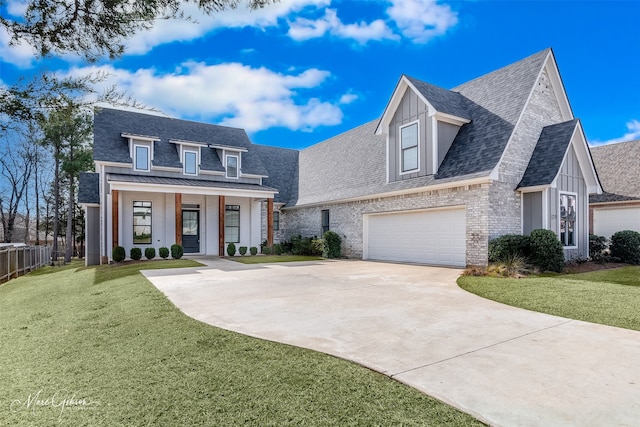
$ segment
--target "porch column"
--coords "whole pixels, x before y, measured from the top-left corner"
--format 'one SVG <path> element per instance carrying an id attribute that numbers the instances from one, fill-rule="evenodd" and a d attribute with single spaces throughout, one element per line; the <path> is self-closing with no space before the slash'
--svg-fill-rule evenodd
<path id="1" fill-rule="evenodd" d="M 219 238 L 219 256 L 225 256 L 225 196 L 220 195 L 219 198 L 219 234 L 218 232 Z"/>
<path id="2" fill-rule="evenodd" d="M 118 212 L 119 210 L 119 190 L 111 190 L 112 202 L 112 249 L 119 245 L 119 238 L 118 240 L 119 232 Z"/>
<path id="3" fill-rule="evenodd" d="M 270 197 L 267 201 L 267 246 L 272 248 L 273 244 L 273 237 L 274 231 L 273 227 L 274 199 Z"/>
<path id="4" fill-rule="evenodd" d="M 182 246 L 182 197 L 181 193 L 175 193 L 175 243 Z"/>

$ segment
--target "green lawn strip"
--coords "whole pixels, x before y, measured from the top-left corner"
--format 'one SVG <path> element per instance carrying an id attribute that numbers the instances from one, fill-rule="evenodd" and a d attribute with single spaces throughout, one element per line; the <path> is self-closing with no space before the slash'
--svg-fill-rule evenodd
<path id="1" fill-rule="evenodd" d="M 482 425 L 473 418 L 419 392 L 355 364 L 316 352 L 252 338 L 209 326 L 185 316 L 140 274 L 134 270 L 149 268 L 149 263 L 126 263 L 118 266 L 50 268 L 11 281 L 0 287 L 0 418 L 4 425 L 52 426 L 86 426 L 313 425 Z M 42 405 L 28 405 L 28 398 L 39 393 Z M 73 396 L 76 402 L 61 411 L 60 402 Z M 171 261 L 174 267 L 192 265 L 190 261 Z M 77 401 L 84 398 L 90 406 L 79 405 Z M 57 400 L 52 404 L 45 401 L 53 397 Z"/>
<path id="2" fill-rule="evenodd" d="M 261 255 L 259 256 L 252 256 L 232 257 L 226 258 L 228 259 L 245 264 L 277 263 L 286 262 L 316 261 L 324 260 L 324 258 L 313 256 L 291 255 Z"/>
<path id="3" fill-rule="evenodd" d="M 609 270 L 571 275 L 560 275 L 553 277 L 535 277 L 515 279 L 463 276 L 458 279 L 458 283 L 461 288 L 485 298 L 525 309 L 596 323 L 636 330 L 640 330 L 640 314 L 637 309 L 640 305 L 640 288 L 638 284 L 640 269 L 636 267 L 629 267 L 635 271 L 625 268 L 618 270 Z M 635 280 L 630 277 L 635 274 Z"/>

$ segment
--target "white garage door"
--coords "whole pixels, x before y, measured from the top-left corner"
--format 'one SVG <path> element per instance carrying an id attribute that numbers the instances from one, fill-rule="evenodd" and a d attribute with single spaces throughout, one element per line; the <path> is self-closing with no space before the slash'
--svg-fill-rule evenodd
<path id="1" fill-rule="evenodd" d="M 365 220 L 365 243 L 364 258 L 368 259 L 464 267 L 466 263 L 466 209 L 456 209 L 366 215 Z"/>
<path id="2" fill-rule="evenodd" d="M 617 231 L 628 230 L 632 230 L 640 232 L 640 208 L 635 207 L 633 208 L 599 209 L 594 209 L 593 224 L 593 228 L 594 234 L 604 236 L 608 238 Z"/>

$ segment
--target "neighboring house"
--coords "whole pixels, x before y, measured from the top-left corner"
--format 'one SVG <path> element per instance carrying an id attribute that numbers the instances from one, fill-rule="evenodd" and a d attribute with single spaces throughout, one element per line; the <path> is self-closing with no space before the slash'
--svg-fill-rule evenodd
<path id="1" fill-rule="evenodd" d="M 106 109 L 96 112 L 94 148 L 98 184 L 93 184 L 87 193 L 100 195 L 80 201 L 98 218 L 100 241 L 95 250 L 107 261 L 113 246 L 159 246 L 181 241 L 187 252 L 222 255 L 227 241 L 256 246 L 262 239 L 279 241 L 293 235 L 314 236 L 331 229 L 341 236 L 346 257 L 455 266 L 487 264 L 488 240 L 509 233 L 527 234 L 538 227 L 553 230 L 562 241 L 567 259 L 588 257 L 588 196 L 602 191 L 579 120 L 574 119 L 551 48 L 449 90 L 402 75 L 381 118 L 299 152 L 251 144 L 242 130 Z M 186 238 L 196 232 L 200 238 L 199 247 Z"/>
<path id="2" fill-rule="evenodd" d="M 593 157 L 602 185 L 604 193 L 590 196 L 590 232 L 610 238 L 616 231 L 629 230 L 640 231 L 640 140 L 627 142 L 591 147 Z"/>

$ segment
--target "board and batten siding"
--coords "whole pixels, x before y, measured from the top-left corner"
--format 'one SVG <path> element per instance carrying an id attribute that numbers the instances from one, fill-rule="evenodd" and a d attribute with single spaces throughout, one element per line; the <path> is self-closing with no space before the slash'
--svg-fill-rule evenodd
<path id="1" fill-rule="evenodd" d="M 432 133 L 432 122 L 430 117 L 428 117 L 428 109 L 426 104 L 420 100 L 416 93 L 409 89 L 404 94 L 389 126 L 389 145 L 388 149 L 389 161 L 389 182 L 394 182 L 434 174 L 433 167 L 429 153 L 433 153 L 432 139 L 430 136 Z M 401 174 L 400 155 L 400 142 L 399 138 L 400 127 L 411 123 L 418 120 L 419 136 L 419 168 L 417 172 Z"/>
<path id="2" fill-rule="evenodd" d="M 549 197 L 548 204 L 550 212 L 550 229 L 559 235 L 560 210 L 559 205 L 559 201 L 560 193 L 565 192 L 573 193 L 577 194 L 577 213 L 576 236 L 577 248 L 564 250 L 566 260 L 579 259 L 586 259 L 589 255 L 588 226 L 588 196 L 586 184 L 580 168 L 578 159 L 572 146 L 570 146 L 556 179 L 556 187 L 552 188 L 548 191 Z"/>
<path id="3" fill-rule="evenodd" d="M 438 169 L 442 163 L 454 140 L 457 135 L 460 128 L 459 126 L 439 121 L 437 122 L 438 140 L 438 161 L 437 165 Z"/>
<path id="4" fill-rule="evenodd" d="M 531 231 L 544 228 L 543 219 L 543 204 L 542 206 L 543 198 L 543 193 L 541 190 L 536 192 L 532 192 L 524 193 L 522 202 L 523 206 L 523 235 L 530 235 Z"/>

